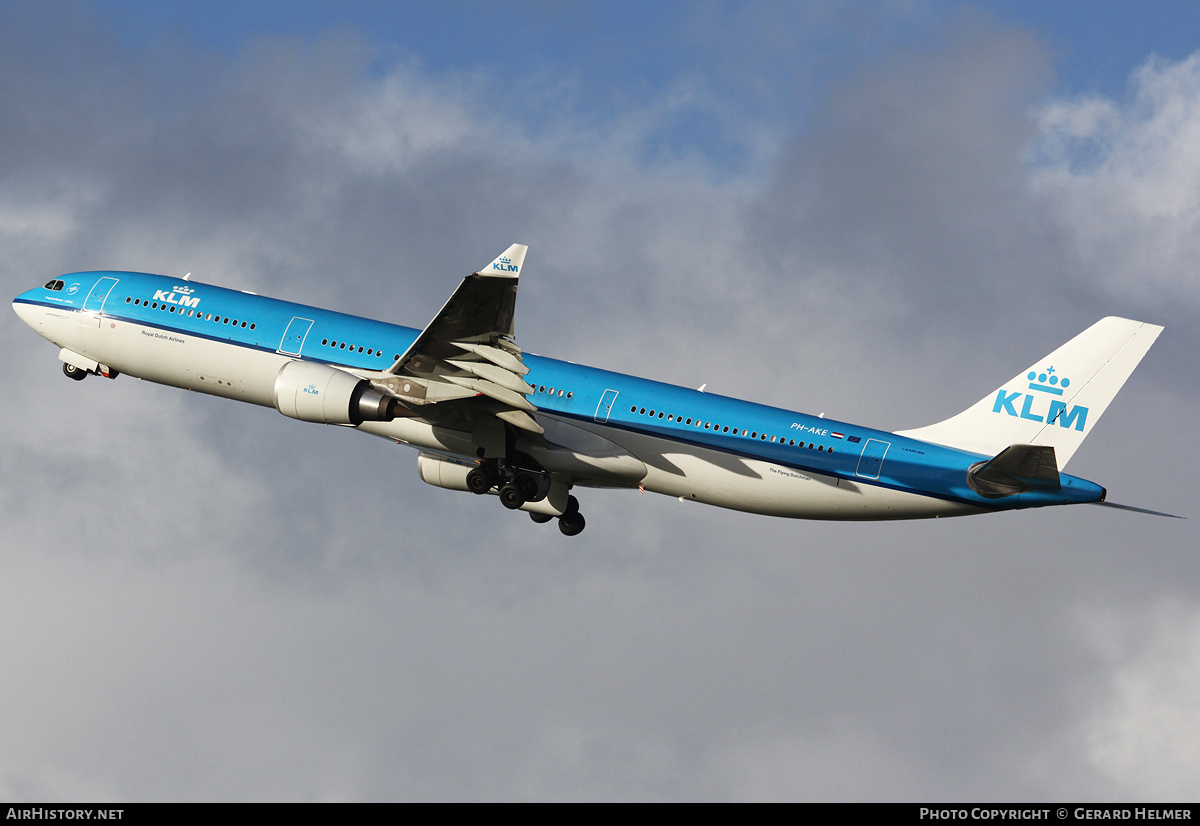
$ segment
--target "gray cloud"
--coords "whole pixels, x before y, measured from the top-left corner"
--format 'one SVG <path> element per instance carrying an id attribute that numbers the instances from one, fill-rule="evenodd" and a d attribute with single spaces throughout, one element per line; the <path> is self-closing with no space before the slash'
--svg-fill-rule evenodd
<path id="1" fill-rule="evenodd" d="M 421 485 L 413 453 L 339 429 L 304 426 L 270 412 L 133 381 L 65 383 L 51 349 L 11 317 L 0 331 L 7 360 L 0 456 L 5 539 L 0 559 L 0 704 L 0 794 L 10 799 L 847 799 L 1026 799 L 1183 797 L 1195 782 L 1191 689 L 1199 602 L 1191 526 L 1088 508 L 911 524 L 853 525 L 775 521 L 623 492 L 587 492 L 588 531 L 572 543 L 490 503 Z M 772 146 L 761 123 L 743 127 L 753 163 L 733 174 L 696 155 L 646 157 L 645 145 L 679 109 L 672 99 L 644 103 L 610 130 L 538 107 L 537 131 L 486 80 L 398 65 L 375 77 L 368 46 L 351 36 L 254 42 L 235 58 L 124 52 L 80 12 L 52 31 L 36 6 L 5 6 L 0 33 L 0 278 L 12 295 L 62 270 L 105 266 L 177 273 L 418 326 L 426 321 L 458 280 L 514 240 L 532 244 L 518 318 L 518 340 L 534 351 L 897 429 L 952 414 L 1105 312 L 1153 312 L 1169 329 L 1071 468 L 1109 484 L 1117 500 L 1186 512 L 1194 414 L 1188 278 L 1172 281 L 1174 306 L 1116 290 L 1102 254 L 1079 252 L 1078 236 L 1094 223 L 1082 175 L 1058 191 L 1054 156 L 1031 165 L 1029 151 L 1069 119 L 1044 114 L 1052 81 L 1044 48 L 1027 36 L 975 18 L 919 53 L 895 52 L 843 84 L 805 132 Z M 690 98 L 719 117 L 727 103 L 717 93 Z M 1154 271 L 1168 281 L 1187 255 Z"/>

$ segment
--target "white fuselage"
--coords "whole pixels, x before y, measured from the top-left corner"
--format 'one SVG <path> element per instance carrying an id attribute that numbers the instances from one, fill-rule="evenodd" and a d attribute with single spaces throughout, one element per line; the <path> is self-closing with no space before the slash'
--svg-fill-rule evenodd
<path id="1" fill-rule="evenodd" d="M 568 420 L 543 411 L 538 416 L 553 419 L 556 443 L 536 456 L 547 470 L 569 476 L 571 484 L 633 487 L 716 506 L 776 516 L 825 519 L 886 519 L 960 515 L 982 510 L 969 505 L 789 467 L 590 421 Z M 90 312 L 19 304 L 14 307 L 26 324 L 63 349 L 121 373 L 161 384 L 272 407 L 275 380 L 282 366 L 295 359 L 292 355 L 249 348 L 177 330 L 165 330 Z M 470 457 L 474 453 L 470 434 L 437 427 L 419 419 L 402 418 L 389 422 L 365 422 L 358 429 L 409 446 Z"/>

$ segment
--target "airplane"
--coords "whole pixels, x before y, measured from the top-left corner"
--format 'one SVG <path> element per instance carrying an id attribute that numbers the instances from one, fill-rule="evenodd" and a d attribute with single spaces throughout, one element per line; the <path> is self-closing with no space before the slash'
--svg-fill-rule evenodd
<path id="1" fill-rule="evenodd" d="M 420 330 L 193 281 L 186 277 L 115 271 L 69 273 L 16 297 L 13 310 L 30 328 L 59 347 L 64 374 L 73 380 L 123 375 L 272 408 L 296 420 L 353 428 L 416 449 L 419 478 L 443 489 L 498 496 L 502 505 L 544 523 L 556 519 L 563 535 L 577 535 L 585 525 L 575 488 L 634 488 L 750 513 L 821 520 L 874 520 L 935 518 L 1077 503 L 1107 504 L 1105 487 L 1061 471 L 1163 328 L 1115 316 L 1102 319 L 956 416 L 926 427 L 893 433 L 522 352 L 514 336 L 515 294 L 528 247 L 515 243 L 487 267 L 465 277 L 432 321 Z"/>

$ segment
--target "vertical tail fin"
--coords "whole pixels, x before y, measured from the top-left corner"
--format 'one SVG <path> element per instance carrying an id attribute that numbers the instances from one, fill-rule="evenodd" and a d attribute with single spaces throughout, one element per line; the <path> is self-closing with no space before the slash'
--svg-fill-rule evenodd
<path id="1" fill-rule="evenodd" d="M 940 423 L 896 434 L 992 456 L 1012 444 L 1052 446 L 1055 450 L 1059 467 L 1064 467 L 1158 336 L 1163 327 L 1116 317 L 1104 318 L 961 413 Z"/>

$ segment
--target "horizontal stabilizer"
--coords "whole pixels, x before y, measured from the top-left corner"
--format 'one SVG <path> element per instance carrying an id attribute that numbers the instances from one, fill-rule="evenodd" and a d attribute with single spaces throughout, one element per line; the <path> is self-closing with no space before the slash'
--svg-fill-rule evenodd
<path id="1" fill-rule="evenodd" d="M 1168 518 L 1185 519 L 1186 517 L 1133 506 L 1124 505 L 1105 501 L 1090 503 L 1107 507 Z"/>
<path id="2" fill-rule="evenodd" d="M 968 485 L 979 494 L 987 498 L 999 498 L 1034 490 L 1057 490 L 1061 487 L 1054 447 L 1047 446 L 1025 445 L 1010 445 L 990 460 L 973 465 L 968 474 Z"/>

